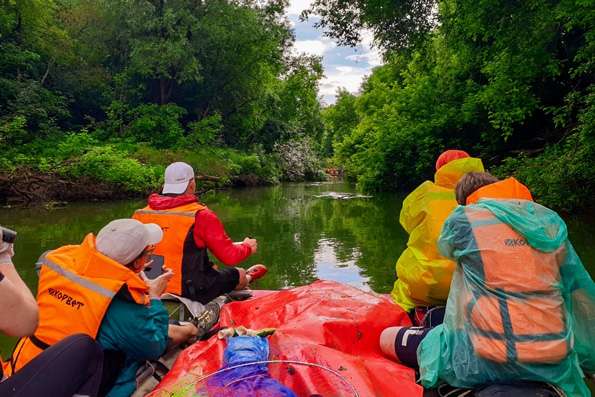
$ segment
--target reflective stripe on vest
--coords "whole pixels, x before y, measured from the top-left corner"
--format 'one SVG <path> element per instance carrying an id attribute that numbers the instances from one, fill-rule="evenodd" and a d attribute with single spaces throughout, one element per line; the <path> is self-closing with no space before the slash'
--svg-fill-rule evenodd
<path id="1" fill-rule="evenodd" d="M 466 296 L 467 307 L 466 315 L 469 320 L 471 341 L 477 353 L 484 358 L 497 362 L 554 363 L 564 358 L 570 349 L 567 342 L 568 331 L 564 313 L 564 301 L 557 287 L 560 280 L 559 265 L 559 253 L 547 253 L 539 251 L 529 246 L 524 237 L 496 218 L 490 211 L 473 206 L 466 206 L 465 213 L 472 227 L 473 243 L 478 252 L 470 254 L 464 265 L 464 271 L 472 286 L 473 296 Z"/>
<path id="2" fill-rule="evenodd" d="M 177 211 L 155 210 L 145 209 L 141 209 L 134 212 L 137 214 L 145 214 L 166 215 L 181 216 L 186 217 L 190 217 L 194 218 L 196 213 L 196 211 Z"/>
<path id="3" fill-rule="evenodd" d="M 108 298 L 112 299 L 115 295 L 115 293 L 87 279 L 85 279 L 70 271 L 63 268 L 54 262 L 48 259 L 47 253 L 42 255 L 39 259 L 36 265 L 43 265 L 47 266 L 55 272 L 66 278 L 71 281 L 82 286 L 83 287 L 98 293 Z"/>

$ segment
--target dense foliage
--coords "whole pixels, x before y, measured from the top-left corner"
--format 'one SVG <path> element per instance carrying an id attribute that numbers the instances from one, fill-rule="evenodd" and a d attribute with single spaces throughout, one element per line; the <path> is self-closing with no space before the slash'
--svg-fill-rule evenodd
<path id="1" fill-rule="evenodd" d="M 331 158 L 330 165 L 341 166 L 364 190 L 407 189 L 432 175 L 434 159 L 444 148 L 459 147 L 481 157 L 492 171 L 501 176 L 513 174 L 527 183 L 543 203 L 566 210 L 584 207 L 595 192 L 595 121 L 593 73 L 595 60 L 595 8 L 591 0 L 522 1 L 488 0 L 434 0 L 412 1 L 360 0 L 315 0 L 304 16 L 318 15 L 317 24 L 342 44 L 357 44 L 364 28 L 371 31 L 387 62 L 372 73 L 357 96 L 340 90 L 336 104 L 322 111 L 316 94 L 323 71 L 318 58 L 292 55 L 293 34 L 283 13 L 287 0 L 0 0 L 0 180 L 0 196 L 5 196 L 7 183 L 20 168 L 64 178 L 85 178 L 110 183 L 134 193 L 157 187 L 161 170 L 167 162 L 180 159 L 193 162 L 199 173 L 248 184 L 316 176 L 320 153 Z"/>
<path id="2" fill-rule="evenodd" d="M 361 94 L 355 97 L 341 92 L 336 104 L 325 112 L 327 150 L 333 149 L 336 163 L 342 165 L 363 189 L 408 188 L 426 178 L 431 178 L 435 158 L 443 149 L 457 147 L 481 157 L 492 172 L 502 176 L 513 174 L 528 184 L 542 202 L 560 209 L 570 210 L 589 205 L 595 192 L 595 88 L 593 77 L 595 58 L 595 7 L 592 1 L 576 0 L 539 1 L 467 0 L 438 0 L 431 8 L 437 11 L 438 23 L 420 39 L 418 27 L 412 27 L 402 18 L 409 19 L 402 9 L 415 2 L 382 2 L 382 15 L 370 14 L 379 1 L 335 2 L 338 6 L 330 10 L 327 2 L 315 1 L 313 11 L 322 15 L 322 26 L 326 26 L 331 35 L 340 37 L 356 23 L 374 30 L 389 27 L 384 33 L 376 35 L 377 42 L 385 51 L 386 64 L 376 69 L 363 86 Z M 404 29 L 412 39 L 405 44 L 390 35 Z M 340 19 L 353 14 L 354 18 Z"/>
<path id="3" fill-rule="evenodd" d="M 0 141 L 3 147 L 0 157 L 0 174 L 23 167 L 41 172 L 52 172 L 68 178 L 87 177 L 119 185 L 132 192 L 143 192 L 158 185 L 160 169 L 170 160 L 188 160 L 198 167 L 197 172 L 226 179 L 250 175 L 253 182 L 273 182 L 284 176 L 284 170 L 273 147 L 284 142 L 321 137 L 322 127 L 317 91 L 322 72 L 319 58 L 292 55 L 293 34 L 284 13 L 285 0 L 258 1 L 244 0 L 0 0 Z"/>
<path id="4" fill-rule="evenodd" d="M 310 8 L 303 12 L 302 18 L 307 18 L 313 14 L 321 17 L 314 25 L 326 30 L 327 35 L 335 39 L 340 43 L 346 45 L 356 45 L 361 39 L 362 33 L 366 29 L 371 30 L 374 34 L 376 41 L 386 49 L 397 50 L 409 49 L 423 41 L 427 35 L 436 24 L 435 7 L 435 0 L 314 0 Z"/>

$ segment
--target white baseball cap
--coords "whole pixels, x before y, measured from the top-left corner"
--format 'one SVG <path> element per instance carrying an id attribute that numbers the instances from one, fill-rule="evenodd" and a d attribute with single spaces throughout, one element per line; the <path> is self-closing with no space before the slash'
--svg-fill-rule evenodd
<path id="1" fill-rule="evenodd" d="M 132 261 L 138 257 L 147 246 L 159 243 L 163 237 L 163 230 L 155 223 L 144 224 L 137 220 L 133 219 L 119 219 L 110 222 L 99 231 L 96 238 L 96 248 L 99 252 L 108 257 L 123 265 L 129 265 Z"/>
<path id="2" fill-rule="evenodd" d="M 166 168 L 162 193 L 165 194 L 169 193 L 178 194 L 184 193 L 190 181 L 194 179 L 194 172 L 192 167 L 186 163 L 182 162 L 176 162 L 171 164 Z"/>

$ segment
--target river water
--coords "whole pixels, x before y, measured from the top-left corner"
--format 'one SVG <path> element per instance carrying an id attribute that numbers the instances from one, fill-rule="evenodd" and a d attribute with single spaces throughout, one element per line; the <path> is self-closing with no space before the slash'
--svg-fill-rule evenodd
<path id="1" fill-rule="evenodd" d="M 381 293 L 390 292 L 395 276 L 395 262 L 406 243 L 407 236 L 398 223 L 398 215 L 401 207 L 402 197 L 387 193 L 366 197 L 359 196 L 348 183 L 319 183 L 287 184 L 270 187 L 236 189 L 210 193 L 200 199 L 218 214 L 231 238 L 238 241 L 249 235 L 259 241 L 259 252 L 250 258 L 245 264 L 265 263 L 269 269 L 269 274 L 254 286 L 259 289 L 275 289 L 306 284 L 319 278 L 334 280 Z M 20 273 L 32 290 L 36 289 L 35 261 L 44 251 L 68 244 L 78 244 L 88 232 L 96 232 L 110 220 L 130 216 L 135 209 L 145 206 L 143 199 L 130 201 L 74 203 L 62 208 L 0 209 L 0 224 L 16 230 L 18 234 L 14 261 Z M 595 275 L 595 219 L 565 218 L 569 226 L 571 240 L 591 275 Z M 0 336 L 0 349 L 3 357 L 7 357 L 14 341 Z"/>

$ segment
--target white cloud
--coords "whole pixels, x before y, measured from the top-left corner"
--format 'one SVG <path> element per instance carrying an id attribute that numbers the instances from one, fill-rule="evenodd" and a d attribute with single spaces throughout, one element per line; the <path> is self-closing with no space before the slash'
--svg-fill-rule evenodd
<path id="1" fill-rule="evenodd" d="M 314 1 L 312 0 L 291 0 L 287 12 L 288 15 L 297 15 L 301 14 L 302 11 L 310 7 L 311 3 Z"/>
<path id="2" fill-rule="evenodd" d="M 320 93 L 325 103 L 330 104 L 334 103 L 337 89 L 344 88 L 353 93 L 357 93 L 365 76 L 369 75 L 373 68 L 382 64 L 382 58 L 379 52 L 373 45 L 373 32 L 366 30 L 361 33 L 362 41 L 355 49 L 347 49 L 343 47 L 338 47 L 332 39 L 323 36 L 322 31 L 312 27 L 312 21 L 302 22 L 297 17 L 302 11 L 310 7 L 314 0 L 291 0 L 286 12 L 296 33 L 296 39 L 293 50 L 295 54 L 303 53 L 322 57 L 325 76 L 320 83 Z"/>
<path id="3" fill-rule="evenodd" d="M 343 88 L 352 93 L 357 93 L 364 78 L 372 72 L 369 68 L 348 66 L 344 65 L 330 65 L 325 68 L 325 76 L 321 82 L 319 92 L 326 103 L 334 103 L 336 93 L 338 88 Z"/>
<path id="4" fill-rule="evenodd" d="M 352 61 L 360 63 L 366 63 L 373 67 L 381 65 L 383 62 L 380 53 L 376 50 L 373 49 L 363 53 L 350 55 L 346 57 L 346 59 Z"/>
<path id="5" fill-rule="evenodd" d="M 346 57 L 345 59 L 350 60 L 356 62 L 367 62 L 368 57 L 367 54 L 354 54 Z"/>
<path id="6" fill-rule="evenodd" d="M 364 62 L 368 63 L 372 67 L 378 66 L 383 63 L 381 54 L 378 50 L 374 45 L 373 37 L 373 33 L 369 30 L 364 30 L 361 34 L 362 43 L 358 46 L 358 50 L 362 53 L 357 54 L 357 53 L 346 57 L 346 59 L 356 62 Z"/>
<path id="7" fill-rule="evenodd" d="M 362 30 L 360 36 L 362 40 L 363 45 L 369 48 L 372 47 L 374 39 L 373 34 L 373 32 L 367 29 L 363 29 L 365 30 Z"/>
<path id="8" fill-rule="evenodd" d="M 294 51 L 297 53 L 305 53 L 309 55 L 323 56 L 325 52 L 336 46 L 332 40 L 326 38 L 322 38 L 319 40 L 297 40 L 294 44 Z"/>
<path id="9" fill-rule="evenodd" d="M 341 73 L 347 74 L 348 73 L 352 73 L 356 68 L 349 66 L 336 66 L 336 70 Z"/>

